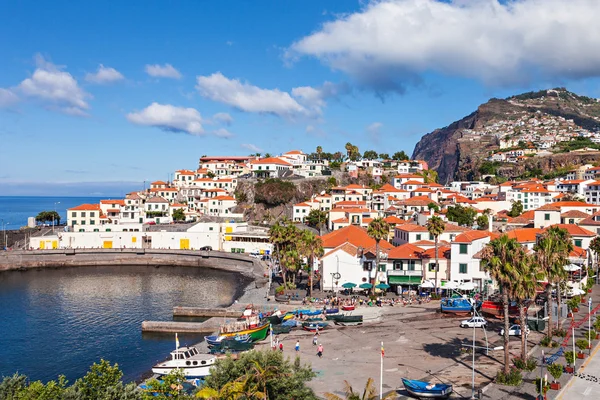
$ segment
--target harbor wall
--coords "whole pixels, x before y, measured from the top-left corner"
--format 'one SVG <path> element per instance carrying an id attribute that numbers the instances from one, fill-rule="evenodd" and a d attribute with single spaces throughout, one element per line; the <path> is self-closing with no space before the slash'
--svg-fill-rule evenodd
<path id="1" fill-rule="evenodd" d="M 40 250 L 0 252 L 0 271 L 15 270 L 25 270 L 39 268 L 50 268 L 115 265 L 172 266 L 195 267 L 210 268 L 241 273 L 256 280 L 257 286 L 267 280 L 263 278 L 264 268 L 259 261 L 247 255 L 214 251 L 174 250 L 144 249 L 57 249 L 55 250 Z"/>

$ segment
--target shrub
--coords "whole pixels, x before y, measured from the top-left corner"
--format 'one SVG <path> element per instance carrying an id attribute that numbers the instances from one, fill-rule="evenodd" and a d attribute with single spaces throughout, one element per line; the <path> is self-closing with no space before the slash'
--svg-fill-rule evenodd
<path id="1" fill-rule="evenodd" d="M 528 358 L 526 363 L 526 367 L 525 369 L 530 372 L 536 369 L 537 367 L 537 361 L 535 358 L 529 357 L 531 358 Z"/>
<path id="2" fill-rule="evenodd" d="M 506 374 L 502 371 L 497 372 L 496 382 L 499 384 L 509 386 L 519 386 L 522 382 L 522 375 L 519 370 L 515 368 L 511 368 L 510 373 Z"/>
<path id="3" fill-rule="evenodd" d="M 275 289 L 275 293 L 278 295 L 280 295 L 284 293 L 285 289 L 286 288 L 282 285 L 280 286 L 279 286 Z"/>
<path id="4" fill-rule="evenodd" d="M 554 363 L 547 366 L 548 372 L 553 376 L 554 380 L 554 381 L 559 380 L 563 372 L 563 365 L 562 365 L 558 363 Z"/>
<path id="5" fill-rule="evenodd" d="M 520 370 L 524 370 L 526 368 L 526 364 L 524 360 L 520 357 L 517 357 L 513 359 L 513 363 L 516 368 Z"/>
<path id="6" fill-rule="evenodd" d="M 597 319 L 594 323 L 593 325 L 596 331 L 600 332 L 600 320 Z"/>
<path id="7" fill-rule="evenodd" d="M 547 391 L 549 390 L 549 386 L 546 380 L 544 378 L 543 382 L 541 378 L 536 378 L 535 380 L 536 392 L 540 394 L 546 395 Z M 541 389 L 541 394 L 540 392 Z"/>
<path id="8" fill-rule="evenodd" d="M 517 357 L 513 359 L 513 363 L 516 368 L 520 370 L 533 371 L 537 366 L 537 361 L 533 358 L 529 358 L 525 360 L 524 361 L 521 357 Z"/>
<path id="9" fill-rule="evenodd" d="M 255 203 L 261 203 L 271 207 L 290 202 L 296 194 L 296 187 L 292 182 L 269 178 L 255 184 Z"/>
<path id="10" fill-rule="evenodd" d="M 573 311 L 573 309 L 578 308 L 579 306 L 580 301 L 579 296 L 576 296 L 567 301 L 567 305 L 570 310 Z"/>
<path id="11" fill-rule="evenodd" d="M 550 347 L 552 340 L 552 338 L 548 336 L 545 336 L 541 339 L 540 344 L 541 346 L 546 347 Z"/>
<path id="12" fill-rule="evenodd" d="M 577 347 L 582 351 L 589 348 L 589 342 L 585 339 L 580 339 L 576 341 L 576 347 Z"/>
<path id="13" fill-rule="evenodd" d="M 551 347 L 553 348 L 557 348 L 561 345 L 558 342 L 554 341 L 551 342 Z"/>
<path id="14" fill-rule="evenodd" d="M 568 365 L 573 366 L 575 363 L 575 355 L 573 351 L 568 351 L 563 354 Z"/>
<path id="15" fill-rule="evenodd" d="M 553 333 L 555 336 L 563 338 L 566 337 L 567 332 L 566 331 L 565 329 L 556 329 L 558 330 L 554 330 Z"/>

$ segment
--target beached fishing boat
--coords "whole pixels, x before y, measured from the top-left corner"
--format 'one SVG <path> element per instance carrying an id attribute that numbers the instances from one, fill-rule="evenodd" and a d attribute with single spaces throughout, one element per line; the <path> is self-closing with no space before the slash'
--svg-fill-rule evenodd
<path id="1" fill-rule="evenodd" d="M 331 309 L 326 309 L 326 314 L 336 314 L 340 311 L 339 310 L 338 308 L 329 308 Z"/>
<path id="2" fill-rule="evenodd" d="M 305 322 L 301 325 L 303 329 L 311 332 L 316 332 L 318 329 L 319 331 L 324 329 L 328 326 L 328 322 Z"/>
<path id="3" fill-rule="evenodd" d="M 495 317 L 502 317 L 504 312 L 503 309 L 503 305 L 501 301 L 484 301 L 481 306 L 481 312 L 487 315 Z M 509 306 L 509 316 L 518 316 L 519 312 L 518 305 L 513 302 Z"/>
<path id="4" fill-rule="evenodd" d="M 441 310 L 443 313 L 462 314 L 467 314 L 471 312 L 473 308 L 473 306 L 469 300 L 465 298 L 452 298 L 448 299 L 442 299 L 441 304 Z"/>
<path id="5" fill-rule="evenodd" d="M 263 323 L 255 315 L 242 321 L 238 321 L 222 325 L 220 329 L 220 335 L 230 337 L 242 335 L 249 335 L 253 341 L 265 340 L 270 324 L 266 319 Z"/>
<path id="6" fill-rule="evenodd" d="M 235 340 L 240 342 L 247 343 L 251 341 L 252 340 L 250 335 L 246 334 L 247 335 L 237 335 L 232 337 L 221 335 L 210 335 L 205 337 L 205 339 L 208 345 L 217 345 L 221 343 L 221 341 L 226 340 Z"/>
<path id="7" fill-rule="evenodd" d="M 350 325 L 357 325 L 362 324 L 363 320 L 363 316 L 361 315 L 344 315 L 333 321 L 337 325 L 349 326 Z"/>
<path id="8" fill-rule="evenodd" d="M 313 316 L 320 315 L 322 312 L 322 310 L 321 310 L 300 309 L 292 312 L 294 315 L 298 316 L 302 315 L 303 316 Z"/>
<path id="9" fill-rule="evenodd" d="M 355 305 L 345 305 L 340 308 L 344 311 L 351 311 L 355 310 Z"/>
<path id="10" fill-rule="evenodd" d="M 411 394 L 419 398 L 448 398 L 453 391 L 452 385 L 446 384 L 435 384 L 427 382 L 421 381 L 402 378 L 402 381 L 406 390 Z"/>
<path id="11" fill-rule="evenodd" d="M 272 326 L 273 334 L 277 335 L 278 334 L 286 334 L 290 332 L 295 326 L 291 326 L 275 325 L 276 326 Z"/>
<path id="12" fill-rule="evenodd" d="M 344 317 L 344 315 L 342 314 L 335 314 L 331 315 L 326 315 L 326 320 L 333 321 L 335 321 Z"/>
<path id="13" fill-rule="evenodd" d="M 216 353 L 220 353 L 228 351 L 234 352 L 238 352 L 251 350 L 254 346 L 254 344 L 250 342 L 239 342 L 235 340 L 223 340 L 217 344 L 209 346 L 211 353 L 215 354 Z"/>

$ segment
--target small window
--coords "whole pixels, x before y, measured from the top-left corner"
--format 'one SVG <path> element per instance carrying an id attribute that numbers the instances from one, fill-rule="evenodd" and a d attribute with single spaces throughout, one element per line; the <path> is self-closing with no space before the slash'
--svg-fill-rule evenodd
<path id="1" fill-rule="evenodd" d="M 423 235 L 419 234 L 418 234 L 416 235 L 416 239 L 417 241 L 421 240 L 421 236 Z"/>
<path id="2" fill-rule="evenodd" d="M 435 269 L 436 264 L 434 263 L 429 263 L 428 267 L 428 271 L 431 272 L 435 272 L 436 268 Z"/>
<path id="3" fill-rule="evenodd" d="M 551 214 L 547 213 L 545 214 L 544 215 L 544 220 L 549 221 L 550 219 L 550 215 Z"/>
<path id="4" fill-rule="evenodd" d="M 459 273 L 462 274 L 466 274 L 467 272 L 467 264 L 459 264 Z"/>
<path id="5" fill-rule="evenodd" d="M 213 227 L 209 227 L 209 231 L 213 231 Z"/>
<path id="6" fill-rule="evenodd" d="M 460 244 L 459 247 L 459 254 L 467 254 L 467 244 Z"/>
<path id="7" fill-rule="evenodd" d="M 574 242 L 575 246 L 580 247 L 582 247 L 582 240 L 580 239 L 575 239 Z"/>
<path id="8" fill-rule="evenodd" d="M 85 212 L 81 212 L 81 217 L 86 217 L 86 213 Z"/>
<path id="9" fill-rule="evenodd" d="M 77 212 L 72 212 L 72 217 L 76 217 L 77 216 Z"/>

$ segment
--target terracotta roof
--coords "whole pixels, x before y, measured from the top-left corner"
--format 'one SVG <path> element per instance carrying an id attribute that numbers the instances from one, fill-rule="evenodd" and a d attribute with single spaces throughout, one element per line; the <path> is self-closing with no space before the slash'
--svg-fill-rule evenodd
<path id="1" fill-rule="evenodd" d="M 397 230 L 408 232 L 428 232 L 426 227 L 422 226 L 412 223 L 407 223 L 395 227 L 396 231 Z"/>
<path id="2" fill-rule="evenodd" d="M 450 259 L 451 251 L 451 250 L 450 246 L 438 246 L 438 258 L 441 259 Z M 421 258 L 428 259 L 435 259 L 435 248 L 429 248 L 431 249 L 427 249 L 422 253 L 421 254 Z"/>
<path id="3" fill-rule="evenodd" d="M 322 258 L 326 257 L 340 250 L 343 251 L 352 256 L 357 256 L 358 252 L 358 247 L 351 244 L 351 243 L 346 242 L 324 254 Z"/>
<path id="4" fill-rule="evenodd" d="M 163 181 L 154 181 L 156 182 L 151 182 L 151 185 L 167 185 L 167 183 Z"/>
<path id="5" fill-rule="evenodd" d="M 106 212 L 109 213 L 119 213 L 120 211 L 120 209 L 107 209 Z"/>
<path id="6" fill-rule="evenodd" d="M 231 196 L 220 195 L 222 196 L 218 196 L 211 198 L 214 200 L 231 201 L 235 201 L 235 198 Z"/>
<path id="7" fill-rule="evenodd" d="M 429 204 L 430 203 L 435 203 L 429 197 L 425 196 L 415 196 L 404 200 L 403 199 L 401 203 L 405 205 L 410 205 L 425 206 Z"/>
<path id="8" fill-rule="evenodd" d="M 423 179 L 423 177 L 419 175 L 413 174 L 399 174 L 394 177 L 395 178 L 399 179 L 404 178 L 418 178 Z"/>
<path id="9" fill-rule="evenodd" d="M 312 207 L 311 205 L 306 203 L 307 202 L 304 202 L 296 204 L 293 206 L 298 207 Z"/>
<path id="10" fill-rule="evenodd" d="M 269 158 L 265 158 L 250 162 L 253 164 L 277 164 L 287 166 L 292 166 L 292 164 L 279 158 L 271 157 L 267 157 Z"/>
<path id="11" fill-rule="evenodd" d="M 579 224 L 581 226 L 600 226 L 600 221 L 597 221 L 592 218 L 587 218 L 585 219 L 580 221 Z"/>
<path id="12" fill-rule="evenodd" d="M 100 205 L 98 204 L 81 204 L 81 205 L 68 209 L 69 210 L 94 211 L 100 211 Z"/>
<path id="13" fill-rule="evenodd" d="M 587 253 L 583 248 L 577 246 L 573 246 L 573 250 L 569 253 L 569 257 L 585 258 Z"/>
<path id="14" fill-rule="evenodd" d="M 100 200 L 100 203 L 103 204 L 118 204 L 122 206 L 126 205 L 125 204 L 125 200 L 121 199 L 116 199 L 118 200 Z"/>
<path id="15" fill-rule="evenodd" d="M 446 223 L 445 226 L 444 232 L 466 232 L 472 230 L 469 228 L 457 225 L 450 223 Z"/>
<path id="16" fill-rule="evenodd" d="M 181 175 L 194 175 L 196 174 L 192 171 L 188 170 L 179 170 L 175 172 L 178 173 Z"/>
<path id="17" fill-rule="evenodd" d="M 491 239 L 495 239 L 498 235 L 494 233 L 491 233 L 487 231 L 474 230 L 472 231 L 465 232 L 459 235 L 454 239 L 453 243 L 471 243 L 475 240 L 478 240 L 487 237 Z"/>
<path id="18" fill-rule="evenodd" d="M 536 242 L 536 238 L 537 234 L 541 233 L 543 229 L 535 228 L 523 228 L 521 229 L 516 229 L 506 233 L 506 237 L 507 236 L 512 239 L 516 239 L 518 243 L 523 243 Z"/>
<path id="19" fill-rule="evenodd" d="M 368 236 L 366 229 L 351 224 L 350 226 L 339 229 L 320 237 L 322 238 L 324 248 L 334 248 L 346 242 L 348 242 L 358 247 L 368 248 L 375 245 L 375 240 Z M 380 248 L 387 249 L 391 249 L 393 246 L 388 242 L 383 239 L 380 243 Z"/>
<path id="20" fill-rule="evenodd" d="M 404 192 L 403 190 L 395 188 L 395 187 L 389 184 L 384 184 L 379 190 L 379 191 L 384 192 Z"/>
<path id="21" fill-rule="evenodd" d="M 299 155 L 303 154 L 302 151 L 297 150 L 294 150 L 284 153 L 284 155 L 290 154 L 293 155 Z"/>
<path id="22" fill-rule="evenodd" d="M 343 217 L 332 221 L 332 223 L 336 223 L 338 224 L 345 223 L 349 223 L 349 220 L 347 218 Z"/>
<path id="23" fill-rule="evenodd" d="M 420 181 L 410 180 L 403 183 L 401 184 L 404 185 L 423 185 L 424 183 Z"/>
<path id="24" fill-rule="evenodd" d="M 407 223 L 407 221 L 399 218 L 396 216 L 389 216 L 383 219 L 383 220 L 389 224 L 403 224 Z"/>
<path id="25" fill-rule="evenodd" d="M 589 204 L 585 202 L 573 201 L 558 201 L 560 202 L 556 202 L 552 203 L 552 205 L 560 207 L 590 207 L 597 208 L 600 206 L 592 204 Z"/>
<path id="26" fill-rule="evenodd" d="M 523 213 L 518 217 L 523 218 L 524 218 L 530 221 L 533 221 L 534 219 L 534 210 L 530 210 Z"/>
<path id="27" fill-rule="evenodd" d="M 531 223 L 531 220 L 524 218 L 521 216 L 513 218 L 510 217 L 507 217 L 507 224 L 512 225 L 527 225 Z"/>
<path id="28" fill-rule="evenodd" d="M 339 202 L 335 202 L 336 209 L 337 207 L 350 206 L 366 206 L 366 201 L 337 201 Z"/>
<path id="29" fill-rule="evenodd" d="M 185 204 L 178 203 L 174 203 L 170 206 L 173 208 L 184 208 L 188 206 Z"/>
<path id="30" fill-rule="evenodd" d="M 167 203 L 169 202 L 165 199 L 159 196 L 155 196 L 157 197 L 153 197 L 147 200 L 147 203 Z"/>
<path id="31" fill-rule="evenodd" d="M 346 186 L 346 189 L 355 189 L 353 190 L 359 189 L 363 189 L 372 190 L 371 188 L 363 186 L 364 185 L 352 184 L 351 184 Z"/>
<path id="32" fill-rule="evenodd" d="M 409 243 L 404 244 L 394 248 L 388 252 L 388 259 L 419 259 L 421 253 L 425 250 L 421 248 Z"/>
<path id="33" fill-rule="evenodd" d="M 540 207 L 534 210 L 535 211 L 560 211 L 560 206 L 555 206 L 556 203 L 552 204 L 548 204 Z"/>
<path id="34" fill-rule="evenodd" d="M 561 214 L 561 217 L 568 218 L 588 218 L 590 215 L 584 212 L 577 210 L 571 210 Z"/>
<path id="35" fill-rule="evenodd" d="M 592 237 L 596 236 L 596 234 L 588 230 L 577 225 L 571 224 L 556 224 L 548 227 L 544 229 L 544 231 L 548 230 L 550 227 L 557 227 L 563 229 L 564 229 L 572 236 L 583 236 Z"/>

